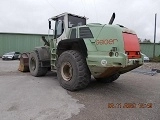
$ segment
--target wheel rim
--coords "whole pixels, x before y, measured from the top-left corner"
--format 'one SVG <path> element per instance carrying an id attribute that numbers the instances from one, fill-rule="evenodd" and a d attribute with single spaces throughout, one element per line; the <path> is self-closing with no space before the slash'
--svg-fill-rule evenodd
<path id="1" fill-rule="evenodd" d="M 66 62 L 62 64 L 61 70 L 61 74 L 64 80 L 66 81 L 70 81 L 72 77 L 73 73 L 73 70 L 71 64 L 68 62 Z"/>
<path id="2" fill-rule="evenodd" d="M 31 68 L 32 71 L 33 69 L 33 72 L 36 68 L 36 62 L 34 58 L 31 58 L 30 64 Z"/>

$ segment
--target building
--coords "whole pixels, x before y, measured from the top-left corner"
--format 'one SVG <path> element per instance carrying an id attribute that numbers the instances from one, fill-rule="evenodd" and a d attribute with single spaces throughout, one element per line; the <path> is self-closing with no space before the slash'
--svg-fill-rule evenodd
<path id="1" fill-rule="evenodd" d="M 13 51 L 17 51 L 22 53 L 24 52 L 28 52 L 32 51 L 35 47 L 39 46 L 43 46 L 44 42 L 41 39 L 42 36 L 47 36 L 45 37 L 49 36 L 45 34 L 36 34 L 20 33 L 0 33 L 0 55 L 1 57 L 4 53 Z"/>
<path id="2" fill-rule="evenodd" d="M 153 57 L 153 53 L 154 43 L 140 43 L 141 51 L 143 53 L 149 57 L 152 58 Z M 160 43 L 155 43 L 155 56 L 160 56 Z"/>
<path id="3" fill-rule="evenodd" d="M 36 34 L 20 33 L 0 33 L 0 56 L 1 56 L 5 53 L 13 51 L 17 51 L 22 53 L 24 52 L 28 52 L 32 51 L 35 47 L 39 46 L 43 46 L 44 42 L 41 39 L 42 36 L 45 36 L 47 38 L 48 35 L 46 34 Z M 149 57 L 153 57 L 153 43 L 140 43 L 141 48 L 141 52 L 145 54 Z M 155 55 L 158 56 L 160 55 L 160 43 L 156 43 L 156 46 Z"/>

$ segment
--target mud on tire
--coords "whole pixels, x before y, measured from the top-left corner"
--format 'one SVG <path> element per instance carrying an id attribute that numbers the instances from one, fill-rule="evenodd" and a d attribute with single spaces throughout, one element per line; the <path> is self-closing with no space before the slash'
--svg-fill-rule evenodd
<path id="1" fill-rule="evenodd" d="M 79 90 L 85 88 L 89 84 L 91 77 L 90 71 L 89 70 L 85 59 L 81 54 L 80 52 L 73 50 L 70 50 L 63 52 L 58 59 L 57 68 L 57 75 L 60 85 L 64 88 L 71 91 Z"/>
<path id="2" fill-rule="evenodd" d="M 34 51 L 30 53 L 29 58 L 29 69 L 31 74 L 36 77 L 42 76 L 46 75 L 46 74 L 48 70 L 48 68 L 41 67 L 41 64 L 38 53 L 37 51 Z"/>

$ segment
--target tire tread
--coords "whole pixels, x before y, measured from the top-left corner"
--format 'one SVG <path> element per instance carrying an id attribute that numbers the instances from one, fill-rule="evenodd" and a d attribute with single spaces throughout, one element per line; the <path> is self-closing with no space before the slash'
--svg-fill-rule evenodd
<path id="1" fill-rule="evenodd" d="M 67 85 L 63 85 L 63 83 L 60 83 L 62 87 L 63 87 L 68 90 L 73 91 L 79 90 L 84 88 L 87 87 L 88 83 L 89 84 L 91 78 L 91 74 L 90 73 L 85 59 L 81 54 L 80 52 L 73 50 L 69 50 L 67 51 L 66 51 L 60 55 L 60 59 L 61 59 L 67 55 L 65 54 L 68 54 L 74 58 L 74 60 L 76 63 L 78 70 L 76 82 L 76 84 L 65 86 Z M 58 69 L 60 70 L 60 64 L 58 61 Z M 56 71 L 59 72 L 60 72 L 60 71 Z"/>
<path id="2" fill-rule="evenodd" d="M 41 64 L 39 55 L 37 50 L 34 50 L 31 54 L 33 53 L 37 56 L 38 60 L 38 71 L 34 76 L 36 77 L 45 76 L 48 70 L 49 69 L 41 67 Z M 32 72 L 31 74 L 33 75 Z M 34 55 L 34 57 L 35 57 L 35 56 Z"/>

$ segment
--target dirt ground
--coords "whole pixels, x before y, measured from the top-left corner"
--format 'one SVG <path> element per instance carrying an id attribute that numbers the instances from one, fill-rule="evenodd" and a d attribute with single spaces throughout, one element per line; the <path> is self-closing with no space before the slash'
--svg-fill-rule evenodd
<path id="1" fill-rule="evenodd" d="M 0 60 L 0 120 L 67 120 L 130 120 L 160 120 L 160 74 L 155 74 L 154 76 L 141 74 L 137 73 L 131 72 L 121 75 L 119 79 L 114 82 L 110 84 L 106 84 L 98 83 L 93 78 L 90 84 L 86 89 L 80 91 L 72 92 L 67 91 L 60 86 L 55 73 L 50 72 L 46 76 L 42 77 L 34 77 L 29 74 L 31 73 L 22 73 L 18 71 L 18 67 L 19 61 L 16 60 L 12 61 L 4 61 Z M 139 69 L 144 69 L 159 68 L 159 63 L 147 63 Z"/>

